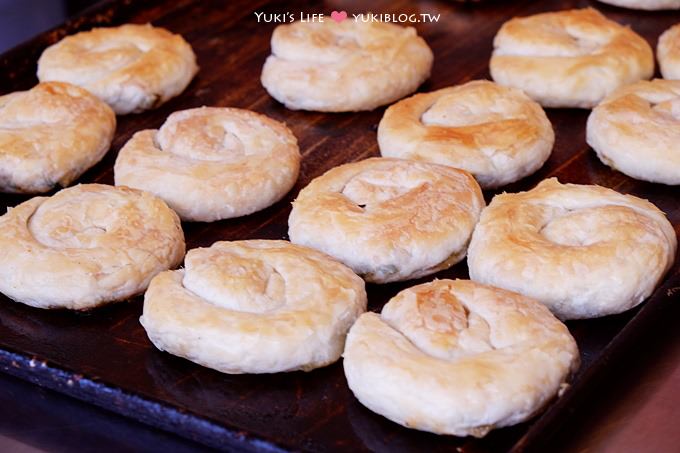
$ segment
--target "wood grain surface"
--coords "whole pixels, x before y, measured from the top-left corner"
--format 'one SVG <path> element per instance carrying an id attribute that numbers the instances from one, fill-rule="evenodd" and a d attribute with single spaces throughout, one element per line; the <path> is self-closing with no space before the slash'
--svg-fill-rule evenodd
<path id="1" fill-rule="evenodd" d="M 212 446 L 255 449 L 414 451 L 421 450 L 503 451 L 510 448 L 525 449 L 550 440 L 548 434 L 569 415 L 570 407 L 585 396 L 591 381 L 606 374 L 607 357 L 630 346 L 624 340 L 640 328 L 651 328 L 666 304 L 677 302 L 680 277 L 677 262 L 666 279 L 664 291 L 657 292 L 645 305 L 621 315 L 567 323 L 581 348 L 583 364 L 571 390 L 537 419 L 515 427 L 498 430 L 481 440 L 440 436 L 408 430 L 368 411 L 354 399 L 347 387 L 340 363 L 316 371 L 260 376 L 226 376 L 153 349 L 138 321 L 142 297 L 87 313 L 45 312 L 0 299 L 0 364 L 5 371 Z M 298 138 L 303 158 L 300 179 L 289 195 L 270 208 L 247 217 L 208 224 L 183 224 L 189 248 L 209 245 L 215 241 L 254 238 L 286 238 L 290 202 L 309 181 L 335 165 L 378 155 L 375 130 L 384 110 L 352 114 L 329 114 L 289 111 L 268 96 L 259 83 L 260 70 L 269 50 L 269 39 L 275 24 L 258 23 L 253 12 L 330 13 L 333 9 L 360 12 L 406 12 L 441 14 L 438 22 L 413 24 L 435 52 L 432 77 L 419 90 L 428 91 L 488 76 L 488 63 L 495 31 L 511 16 L 592 5 L 614 20 L 630 25 L 655 47 L 659 33 L 680 20 L 680 13 L 630 11 L 588 1 L 490 1 L 472 5 L 441 1 L 226 1 L 177 0 L 172 2 L 119 0 L 108 4 L 1 56 L 0 94 L 34 86 L 36 62 L 42 50 L 65 35 L 97 25 L 151 22 L 183 35 L 195 49 L 201 70 L 186 92 L 154 111 L 121 117 L 113 146 L 103 161 L 77 181 L 113 184 L 112 167 L 119 148 L 138 130 L 159 127 L 172 111 L 204 105 L 237 107 L 255 110 L 287 123 Z M 651 200 L 668 215 L 677 232 L 680 228 L 680 211 L 677 188 L 636 181 L 604 166 L 585 143 L 586 110 L 547 110 L 557 135 L 554 153 L 544 167 L 534 175 L 503 189 L 510 192 L 529 189 L 546 177 L 557 176 L 562 182 L 595 183 Z M 369 309 L 378 311 L 394 293 L 419 281 L 368 287 Z M 435 277 L 467 277 L 464 262 Z M 0 205 L 10 207 L 26 200 L 27 196 L 2 195 Z M 486 192 L 487 202 L 495 194 Z"/>

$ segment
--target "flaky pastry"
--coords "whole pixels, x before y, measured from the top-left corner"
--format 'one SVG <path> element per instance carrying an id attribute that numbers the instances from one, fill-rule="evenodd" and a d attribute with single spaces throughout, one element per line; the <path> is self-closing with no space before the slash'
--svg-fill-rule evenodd
<path id="1" fill-rule="evenodd" d="M 27 91 L 14 92 L 0 97 L 0 191 L 20 193 L 39 193 L 48 191 L 57 185 L 67 186 L 88 169 L 101 160 L 109 148 L 116 126 L 115 114 L 107 105 L 85 90 L 66 83 L 51 82 L 39 84 Z"/>
<path id="2" fill-rule="evenodd" d="M 569 107 L 592 108 L 606 96 L 621 86 L 643 79 L 650 79 L 654 70 L 654 55 L 648 43 L 628 27 L 609 20 L 594 8 L 581 9 L 537 14 L 532 16 L 512 19 L 503 25 L 494 40 L 494 49 L 490 63 L 491 75 L 497 83 L 522 89 L 532 98 L 547 107 Z"/>
<path id="3" fill-rule="evenodd" d="M 180 94 L 188 85 L 198 70 L 194 53 L 190 45 L 181 37 L 162 28 L 149 25 L 126 24 L 118 27 L 98 28 L 68 36 L 45 50 L 38 61 L 38 77 L 40 81 L 64 81 L 83 87 L 110 105 L 117 114 L 135 113 L 153 108 Z"/>
<path id="4" fill-rule="evenodd" d="M 590 318 L 623 312 L 639 304 L 650 295 L 673 263 L 677 246 L 677 239 L 673 228 L 663 213 L 650 202 L 630 195 L 624 195 L 604 187 L 559 183 L 554 177 L 543 182 L 528 192 L 498 194 L 484 211 L 472 237 L 468 253 L 468 266 L 472 280 L 517 292 L 536 299 L 545 304 L 560 319 Z"/>
<path id="5" fill-rule="evenodd" d="M 665 79 L 680 79 L 680 24 L 676 24 L 663 32 L 659 38 L 657 48 L 657 56 L 659 63 L 660 72 Z"/>
<path id="6" fill-rule="evenodd" d="M 398 102 L 387 109 L 378 127 L 378 142 L 383 156 L 427 161 L 463 169 L 471 173 L 483 188 L 495 188 L 518 180 L 534 172 L 543 165 L 550 155 L 554 141 L 554 131 L 542 108 L 519 90 L 500 86 L 490 81 L 478 80 L 428 93 L 418 94 Z"/>
<path id="7" fill-rule="evenodd" d="M 361 20 L 346 20 L 340 24 L 333 21 L 317 22 L 297 22 L 278 26 L 274 31 L 271 42 L 272 53 L 265 62 L 261 77 L 262 84 L 271 96 L 291 109 L 336 112 L 369 110 L 392 102 L 415 91 L 429 76 L 433 60 L 433 54 L 423 39 L 418 36 L 414 28 L 379 22 L 365 22 Z"/>
<path id="8" fill-rule="evenodd" d="M 164 199 L 185 221 L 212 221 L 246 215 L 265 208 L 282 198 L 295 184 L 299 172 L 300 156 L 296 138 L 284 124 L 250 111 L 232 108 L 212 108 L 205 107 L 172 113 L 159 130 L 145 130 L 136 133 L 120 151 L 114 169 L 116 185 L 124 185 L 148 191 Z"/>
<path id="9" fill-rule="evenodd" d="M 64 189 L 51 197 L 35 197 L 13 208 L 0 218 L 0 291 L 15 301 L 40 308 L 65 308 L 81 310 L 128 298 L 144 291 L 153 276 L 180 263 L 185 251 L 183 234 L 178 216 L 159 198 L 142 191 L 97 184 L 86 184 Z"/>
<path id="10" fill-rule="evenodd" d="M 367 300 L 363 281 L 348 268 L 319 252 L 284 241 L 250 240 L 231 242 L 216 242 L 211 247 L 189 250 L 185 260 L 185 269 L 161 273 L 153 279 L 145 296 L 143 315 L 140 320 L 151 340 L 159 349 L 225 373 L 269 373 L 298 370 L 308 371 L 335 362 L 342 352 L 347 332 L 358 316 L 365 311 Z"/>
<path id="11" fill-rule="evenodd" d="M 442 434 L 482 437 L 495 428 L 513 425 L 526 420 L 539 411 L 565 386 L 570 373 L 578 369 L 579 359 L 577 345 L 566 327 L 538 302 L 518 294 L 464 280 L 437 280 L 401 291 L 385 305 L 381 314 L 364 313 L 350 330 L 343 355 L 345 373 L 350 388 L 359 401 L 373 411 L 407 427 Z"/>
<path id="12" fill-rule="evenodd" d="M 673 185 L 680 185 L 680 80 L 670 80 L 656 79 L 652 81 L 641 81 L 622 88 L 607 98 L 592 111 L 587 124 L 587 142 L 596 152 L 601 161 L 611 167 L 637 179 Z"/>
<path id="13" fill-rule="evenodd" d="M 479 186 L 470 174 L 462 170 L 429 163 L 387 158 L 372 158 L 333 168 L 313 181 L 301 191 L 293 206 L 289 221 L 289 235 L 292 242 L 318 249 L 343 262 L 368 281 L 380 283 L 418 278 L 447 268 L 463 259 L 474 227 L 485 204 Z"/>

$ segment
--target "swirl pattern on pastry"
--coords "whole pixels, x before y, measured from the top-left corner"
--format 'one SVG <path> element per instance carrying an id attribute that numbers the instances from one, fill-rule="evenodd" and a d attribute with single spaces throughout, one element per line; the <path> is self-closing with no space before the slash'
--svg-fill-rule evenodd
<path id="1" fill-rule="evenodd" d="M 185 258 L 185 269 L 160 273 L 151 283 L 145 297 L 144 309 L 141 321 L 150 339 L 159 349 L 225 373 L 269 373 L 298 370 L 308 371 L 335 362 L 342 352 L 347 332 L 358 316 L 365 311 L 367 301 L 363 281 L 346 267 L 320 252 L 283 241 L 265 240 L 217 242 L 210 247 L 190 250 Z"/>
<path id="2" fill-rule="evenodd" d="M 123 300 L 144 291 L 154 275 L 180 263 L 184 254 L 184 239 L 178 216 L 162 201 L 150 194 L 132 189 L 96 184 L 86 184 L 64 189 L 51 197 L 35 197 L 11 209 L 0 218 L 0 291 L 15 301 L 40 308 L 65 308 L 79 310 L 92 308 L 110 302 Z"/>
<path id="3" fill-rule="evenodd" d="M 680 81 L 656 79 L 652 81 L 641 81 L 618 90 L 595 108 L 588 119 L 587 128 L 587 142 L 595 151 L 603 163 L 634 178 L 671 185 L 680 185 Z"/>
<path id="4" fill-rule="evenodd" d="M 180 94 L 188 85 L 198 70 L 194 53 L 190 45 L 180 36 L 161 28 L 149 25 L 126 24 L 118 27 L 98 28 L 68 36 L 45 50 L 38 61 L 38 77 L 40 81 L 64 81 L 85 88 L 110 105 L 117 114 L 136 113 L 153 108 Z"/>
<path id="5" fill-rule="evenodd" d="M 639 304 L 650 295 L 673 263 L 677 247 L 677 239 L 674 229 L 661 211 L 648 201 L 598 186 L 562 184 L 552 177 L 528 192 L 497 195 L 484 211 L 473 235 L 468 254 L 468 266 L 472 280 L 517 292 L 536 299 L 548 306 L 560 319 L 590 318 L 623 312 Z"/>
<path id="6" fill-rule="evenodd" d="M 495 188 L 518 180 L 534 172 L 543 165 L 550 155 L 554 141 L 554 131 L 542 108 L 519 90 L 503 87 L 489 81 L 479 80 L 427 93 L 418 94 L 394 104 L 387 109 L 378 127 L 378 142 L 383 156 L 427 161 L 459 168 L 472 173 L 483 188 Z"/>
<path id="7" fill-rule="evenodd" d="M 494 40 L 494 49 L 490 63 L 491 74 L 496 83 L 521 89 L 545 107 L 569 107 L 592 108 L 606 96 L 621 86 L 643 79 L 650 79 L 654 70 L 654 57 L 650 46 L 645 40 L 629 28 L 613 22 L 592 8 L 546 13 L 510 20 L 503 25 Z"/>
<path id="8" fill-rule="evenodd" d="M 300 156 L 296 138 L 285 125 L 255 112 L 232 108 L 212 108 L 205 107 L 172 113 L 159 130 L 148 130 L 137 132 L 120 151 L 114 169 L 116 185 L 124 185 L 148 191 L 164 199 L 185 221 L 212 221 L 242 216 L 264 209 L 282 198 L 295 184 L 299 172 Z"/>
<path id="9" fill-rule="evenodd" d="M 474 227 L 485 204 L 479 186 L 471 175 L 463 170 L 428 163 L 386 158 L 372 158 L 334 168 L 313 181 L 301 191 L 293 206 L 289 221 L 289 235 L 292 242 L 318 249 L 343 262 L 368 281 L 380 283 L 418 278 L 447 268 L 463 259 Z"/>
<path id="10" fill-rule="evenodd" d="M 418 36 L 414 28 L 379 22 L 365 22 L 361 20 L 347 20 L 341 23 L 331 21 L 319 22 L 298 22 L 278 26 L 274 31 L 271 42 L 272 54 L 266 60 L 261 77 L 262 84 L 271 96 L 291 109 L 336 112 L 370 110 L 394 101 L 413 92 L 429 77 L 434 55 L 423 39 Z"/>
<path id="11" fill-rule="evenodd" d="M 93 165 L 100 161 L 109 148 L 116 126 L 115 114 L 107 105 L 85 90 L 66 83 L 52 82 L 39 84 L 27 91 L 15 92 L 0 97 L 0 191 L 20 193 L 39 193 L 48 191 L 57 185 L 67 186 Z"/>
<path id="12" fill-rule="evenodd" d="M 528 419 L 543 408 L 565 384 L 569 374 L 577 369 L 580 361 L 576 343 L 565 326 L 538 302 L 518 294 L 464 280 L 436 280 L 401 291 L 385 305 L 381 314 L 365 313 L 357 321 L 348 334 L 343 363 L 349 387 L 360 402 L 373 411 L 407 427 L 442 434 L 483 437 L 492 429 L 516 424 Z"/>

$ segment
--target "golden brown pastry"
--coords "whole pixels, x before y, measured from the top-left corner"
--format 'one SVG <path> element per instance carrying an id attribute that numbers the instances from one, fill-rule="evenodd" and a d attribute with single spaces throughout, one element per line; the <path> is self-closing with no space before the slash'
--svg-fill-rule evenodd
<path id="1" fill-rule="evenodd" d="M 680 79 L 680 24 L 676 24 L 663 32 L 659 39 L 657 47 L 657 55 L 660 71 L 664 79 Z"/>
<path id="2" fill-rule="evenodd" d="M 554 134 L 551 124 L 540 106 L 519 90 L 503 87 L 490 81 L 478 80 L 428 93 L 418 94 L 398 102 L 387 109 L 378 127 L 378 141 L 382 156 L 426 161 L 459 168 L 471 172 L 483 188 L 495 188 L 518 180 L 534 172 L 543 165 L 550 155 L 554 142 Z"/>
<path id="3" fill-rule="evenodd" d="M 626 86 L 612 94 L 592 111 L 587 124 L 587 142 L 595 151 L 603 163 L 636 179 L 672 185 L 680 185 L 680 81 L 656 79 L 652 81 L 642 81 Z"/>
<path id="4" fill-rule="evenodd" d="M 297 22 L 278 26 L 274 31 L 271 42 L 272 53 L 267 59 L 262 71 L 261 82 L 270 95 L 290 109 L 337 112 L 370 110 L 392 102 L 415 91 L 429 76 L 434 56 L 423 39 L 418 36 L 415 29 L 382 22 L 365 22 L 361 20 L 346 20 L 340 23 L 332 21 L 316 22 Z"/>
<path id="5" fill-rule="evenodd" d="M 190 45 L 180 36 L 161 28 L 149 25 L 126 24 L 118 27 L 98 28 L 68 36 L 45 50 L 38 61 L 38 77 L 40 81 L 64 81 L 83 87 L 110 105 L 117 114 L 135 113 L 154 108 L 184 91 L 198 70 L 194 53 Z"/>
<path id="6" fill-rule="evenodd" d="M 86 184 L 64 189 L 51 197 L 35 197 L 11 209 L 0 218 L 0 292 L 18 302 L 40 308 L 65 308 L 79 310 L 93 308 L 107 303 L 126 299 L 144 291 L 153 276 L 180 263 L 184 254 L 184 238 L 178 217 L 163 201 L 146 192 L 97 184 Z"/>
<path id="7" fill-rule="evenodd" d="M 232 108 L 203 107 L 176 112 L 170 115 L 160 129 L 137 132 L 120 151 L 114 169 L 116 185 L 124 185 L 148 191 L 162 198 L 186 221 L 212 221 L 242 216 L 268 207 L 283 197 L 295 184 L 299 172 L 300 156 L 296 138 L 284 124 L 254 112 Z"/>
<path id="8" fill-rule="evenodd" d="M 609 20 L 594 8 L 572 10 L 537 14 L 532 16 L 512 19 L 503 25 L 494 40 L 494 49 L 490 64 L 491 74 L 496 83 L 521 89 L 545 107 L 569 107 L 592 108 L 606 96 L 622 86 L 643 79 L 650 79 L 654 70 L 654 57 L 650 46 L 645 40 L 629 28 Z"/>
<path id="9" fill-rule="evenodd" d="M 141 321 L 150 339 L 159 349 L 225 373 L 269 373 L 298 370 L 308 371 L 335 362 L 342 352 L 347 332 L 358 316 L 365 311 L 367 302 L 363 281 L 346 267 L 320 252 L 283 241 L 250 240 L 231 242 L 216 242 L 211 247 L 189 250 L 185 260 L 185 269 L 163 272 L 153 279 L 145 296 L 144 309 Z"/>
<path id="10" fill-rule="evenodd" d="M 598 186 L 562 184 L 553 178 L 544 181 L 529 192 L 498 194 L 484 211 L 472 237 L 468 253 L 468 266 L 472 280 L 517 292 L 536 299 L 545 304 L 560 319 L 590 318 L 623 312 L 639 304 L 650 295 L 673 263 L 677 246 L 675 231 L 663 213 L 648 201 Z"/>
<path id="11" fill-rule="evenodd" d="M 530 418 L 544 407 L 563 387 L 570 374 L 578 368 L 579 360 L 577 345 L 566 327 L 538 302 L 518 294 L 464 280 L 437 280 L 401 291 L 385 305 L 381 314 L 365 313 L 356 322 L 348 335 L 343 364 L 349 387 L 360 402 L 373 411 L 407 427 L 442 434 L 483 437 L 492 429 L 517 424 Z"/>
<path id="12" fill-rule="evenodd" d="M 14 92 L 0 97 L 0 192 L 33 193 L 47 192 L 57 185 L 67 186 L 88 169 L 101 160 L 109 148 L 116 126 L 115 114 L 107 105 L 85 90 L 66 83 L 51 82 L 39 84 L 27 91 Z"/>
<path id="13" fill-rule="evenodd" d="M 485 204 L 479 186 L 469 173 L 455 168 L 421 162 L 384 158 L 372 158 L 335 167 L 313 181 L 301 191 L 293 206 L 289 221 L 289 235 L 292 242 L 320 250 L 343 262 L 368 281 L 380 283 L 418 278 L 447 268 L 463 259 L 473 229 Z"/>

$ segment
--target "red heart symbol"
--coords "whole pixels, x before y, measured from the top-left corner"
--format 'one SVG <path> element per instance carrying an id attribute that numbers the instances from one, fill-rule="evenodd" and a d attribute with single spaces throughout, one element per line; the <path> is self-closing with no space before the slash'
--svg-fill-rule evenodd
<path id="1" fill-rule="evenodd" d="M 343 21 L 347 18 L 347 12 L 345 11 L 337 12 L 339 11 L 332 11 L 331 15 L 331 19 L 335 21 L 337 23 L 339 23 Z"/>

